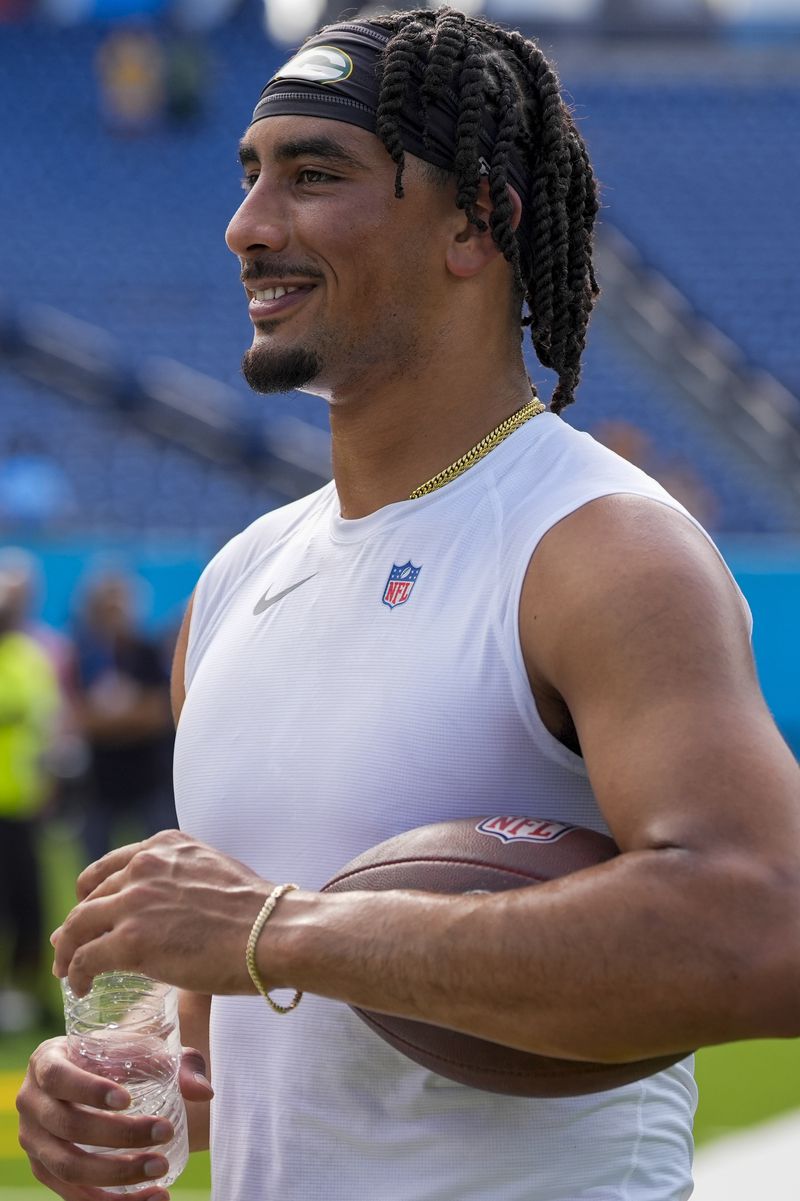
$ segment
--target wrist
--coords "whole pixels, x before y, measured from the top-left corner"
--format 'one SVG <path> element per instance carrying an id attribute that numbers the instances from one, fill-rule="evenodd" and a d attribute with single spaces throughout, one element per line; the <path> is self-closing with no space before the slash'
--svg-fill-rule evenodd
<path id="1" fill-rule="evenodd" d="M 309 949 L 318 925 L 320 904 L 327 899 L 316 893 L 298 889 L 285 893 L 279 900 L 261 931 L 254 950 L 254 966 L 265 989 L 286 988 L 302 989 L 299 979 L 307 974 L 304 968 L 313 952 Z"/>

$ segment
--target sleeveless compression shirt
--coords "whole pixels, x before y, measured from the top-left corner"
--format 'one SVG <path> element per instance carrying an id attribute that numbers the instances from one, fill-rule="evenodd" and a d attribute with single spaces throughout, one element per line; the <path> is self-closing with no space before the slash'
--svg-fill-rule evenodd
<path id="1" fill-rule="evenodd" d="M 418 500 L 395 503 L 359 520 L 342 519 L 334 484 L 261 518 L 225 546 L 205 570 L 196 591 L 186 663 L 187 697 L 177 735 L 175 774 L 177 805 L 182 829 L 244 862 L 267 879 L 316 890 L 353 856 L 394 834 L 426 823 L 488 813 L 539 816 L 608 832 L 580 758 L 546 731 L 531 695 L 518 637 L 518 605 L 526 569 L 540 539 L 555 523 L 593 499 L 616 493 L 636 494 L 688 514 L 655 480 L 548 412 L 527 423 L 458 480 Z M 212 1165 L 215 1201 L 684 1201 L 691 1186 L 691 1124 L 696 1101 L 691 1059 L 629 1086 L 587 1097 L 547 1100 L 500 1096 L 453 1083 L 416 1065 L 379 1039 L 343 1004 L 308 994 L 293 1014 L 278 1018 L 258 995 L 213 998 L 210 1051 L 216 1095 L 212 1112 Z"/>

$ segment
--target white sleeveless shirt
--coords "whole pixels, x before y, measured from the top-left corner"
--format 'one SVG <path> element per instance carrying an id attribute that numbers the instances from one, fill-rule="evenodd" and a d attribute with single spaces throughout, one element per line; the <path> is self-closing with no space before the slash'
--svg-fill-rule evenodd
<path id="1" fill-rule="evenodd" d="M 187 698 L 178 729 L 175 764 L 176 804 L 182 829 L 248 864 L 267 879 L 317 889 L 355 855 L 394 834 L 426 823 L 488 813 L 540 816 L 608 832 L 581 759 L 548 733 L 533 702 L 520 647 L 517 609 L 526 568 L 540 538 L 558 521 L 594 498 L 616 493 L 638 494 L 686 513 L 654 480 L 549 412 L 526 424 L 458 480 L 419 500 L 394 503 L 362 519 L 344 520 L 333 484 L 258 520 L 224 547 L 205 570 L 196 590 L 186 664 Z M 212 1162 L 215 1201 L 685 1201 L 691 1195 L 691 1127 L 696 1098 L 690 1059 L 642 1082 L 584 1098 L 545 1100 L 501 1096 L 453 1083 L 418 1066 L 381 1041 L 344 1004 L 309 995 L 292 1015 L 278 1018 L 259 996 L 213 998 L 210 1049 L 213 1069 Z"/>

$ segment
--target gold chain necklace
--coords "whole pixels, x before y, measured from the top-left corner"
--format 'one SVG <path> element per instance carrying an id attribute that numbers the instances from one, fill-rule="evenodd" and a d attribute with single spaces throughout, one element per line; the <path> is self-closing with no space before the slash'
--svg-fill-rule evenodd
<path id="1" fill-rule="evenodd" d="M 545 405 L 534 397 L 527 404 L 507 418 L 457 460 L 418 487 L 410 494 L 409 499 L 416 499 L 428 494 L 457 478 L 482 459 L 511 434 L 528 421 L 545 410 Z"/>

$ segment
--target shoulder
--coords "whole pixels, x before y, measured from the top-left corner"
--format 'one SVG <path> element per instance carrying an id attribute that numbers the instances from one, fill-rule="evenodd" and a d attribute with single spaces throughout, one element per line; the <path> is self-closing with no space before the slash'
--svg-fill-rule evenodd
<path id="1" fill-rule="evenodd" d="M 561 418 L 548 412 L 530 423 L 525 437 L 516 445 L 520 450 L 512 463 L 497 463 L 494 481 L 502 509 L 502 521 L 512 537 L 533 550 L 550 530 L 593 500 L 624 493 L 666 503 L 682 511 L 682 507 L 657 480 L 585 432 L 572 427 Z"/>
<path id="2" fill-rule="evenodd" d="M 710 537 L 677 506 L 646 496 L 621 493 L 601 496 L 572 511 L 543 535 L 530 562 L 520 600 L 520 630 L 528 669 L 553 687 L 586 673 L 593 658 L 616 653 L 620 665 L 633 653 L 651 656 L 651 668 L 666 655 L 674 665 L 688 655 L 697 667 L 706 657 L 715 661 L 727 653 L 750 663 L 749 611 L 736 583 Z"/>
<path id="3" fill-rule="evenodd" d="M 15 632 L 2 640 L 4 644 L 4 653 L 2 657 L 5 683 L 16 691 L 45 700 L 56 694 L 57 684 L 54 670 L 46 654 L 34 639 L 22 632 Z"/>
<path id="4" fill-rule="evenodd" d="M 14 659 L 48 675 L 52 674 L 51 664 L 45 651 L 31 634 L 21 631 L 17 631 L 7 636 L 7 646 Z"/>
<path id="5" fill-rule="evenodd" d="M 171 681 L 172 706 L 176 724 L 185 698 L 185 682 L 194 652 L 198 645 L 201 629 L 207 629 L 227 603 L 228 599 L 264 556 L 279 542 L 288 537 L 320 510 L 331 498 L 333 485 L 329 484 L 314 493 L 261 516 L 225 544 L 210 561 L 204 570 L 188 602 L 174 652 Z"/>
<path id="6" fill-rule="evenodd" d="M 212 595 L 221 599 L 233 587 L 279 542 L 288 537 L 312 517 L 332 497 L 333 485 L 329 484 L 310 495 L 262 515 L 223 546 L 211 560 L 200 577 L 195 599 L 195 614 L 207 604 Z"/>

